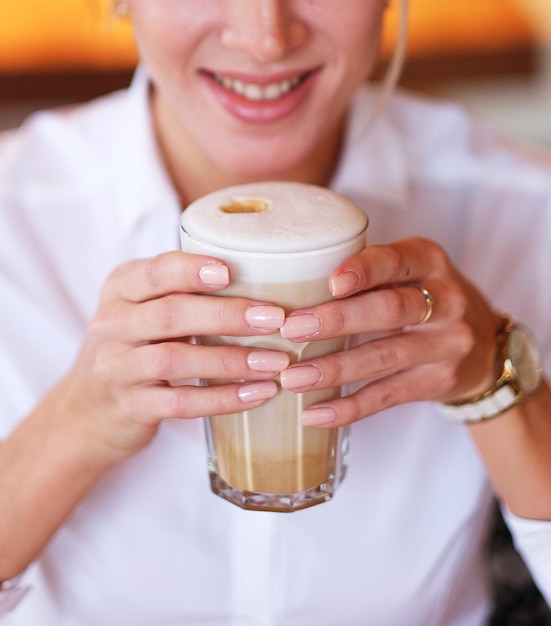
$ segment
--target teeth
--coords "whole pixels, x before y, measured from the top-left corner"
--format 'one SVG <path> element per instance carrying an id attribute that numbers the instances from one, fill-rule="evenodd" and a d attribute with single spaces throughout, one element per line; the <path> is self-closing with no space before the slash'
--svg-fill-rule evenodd
<path id="1" fill-rule="evenodd" d="M 259 100 L 263 99 L 263 90 L 260 86 L 252 84 L 246 84 L 244 87 L 244 91 L 243 95 L 247 98 L 251 100 Z"/>
<path id="2" fill-rule="evenodd" d="M 288 89 L 286 89 L 283 84 L 270 84 L 264 88 L 264 95 L 265 99 L 270 100 L 278 98 L 281 94 L 287 93 Z"/>
<path id="3" fill-rule="evenodd" d="M 230 84 L 229 89 L 233 90 L 237 93 L 241 95 L 244 95 L 245 91 L 245 85 L 241 82 L 242 81 L 236 80 Z"/>
<path id="4" fill-rule="evenodd" d="M 234 92 L 252 101 L 269 100 L 274 100 L 283 96 L 296 87 L 303 79 L 298 76 L 275 83 L 271 83 L 264 87 L 251 83 L 245 83 L 240 80 L 214 74 L 215 80 L 225 88 Z"/>

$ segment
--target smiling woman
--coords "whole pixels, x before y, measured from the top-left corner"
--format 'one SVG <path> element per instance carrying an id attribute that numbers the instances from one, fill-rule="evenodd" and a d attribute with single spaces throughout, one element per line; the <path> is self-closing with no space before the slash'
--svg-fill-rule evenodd
<path id="1" fill-rule="evenodd" d="M 483 626 L 493 607 L 486 581 L 486 542 L 495 498 L 499 498 L 506 523 L 543 594 L 551 603 L 551 391 L 542 372 L 551 373 L 549 302 L 551 231 L 551 155 L 528 156 L 526 148 L 498 135 L 457 104 L 392 89 L 382 108 L 385 86 L 368 82 L 379 57 L 388 0 L 127 0 L 122 14 L 132 23 L 140 64 L 130 87 L 80 105 L 38 112 L 15 130 L 0 134 L 0 303 L 0 511 L 0 618 L 6 626 L 58 626 L 62 624 L 166 624 L 318 626 L 381 624 Z M 279 395 L 301 408 L 292 426 L 306 467 L 322 441 L 331 459 L 351 458 L 336 498 L 288 516 L 248 511 L 212 495 L 207 477 L 222 457 L 206 461 L 203 416 L 221 418 L 230 468 L 239 455 L 227 416 L 271 407 Z M 318 232 L 333 238 L 344 216 L 328 216 L 319 186 L 340 194 L 359 208 L 362 226 L 369 217 L 368 244 L 337 264 L 318 286 L 325 302 L 304 301 L 302 279 L 290 290 L 276 264 L 270 288 L 237 293 L 240 272 L 226 256 L 179 249 L 178 227 L 195 201 L 211 191 L 233 187 L 214 207 L 223 220 L 244 216 L 284 248 L 303 205 L 295 183 L 317 185 L 311 207 L 316 225 L 299 228 L 303 241 Z M 80 55 L 94 51 L 73 11 L 75 4 L 97 16 L 103 30 L 128 26 L 111 23 L 109 4 L 68 0 L 65 25 Z M 235 186 L 278 180 L 287 189 L 282 229 L 263 223 L 272 198 L 257 190 L 248 200 Z M 287 419 L 276 409 L 258 465 L 272 475 L 274 446 Z M 240 486 L 272 501 L 285 501 L 288 487 L 252 484 L 248 479 Z M 304 497 L 318 484 L 320 497 L 340 471 L 293 483 Z M 515 337 L 544 361 L 515 359 L 509 347 Z M 327 431 L 350 427 L 350 449 L 327 442 Z M 66 76 L 75 76 L 77 57 L 56 51 Z M 239 221 L 263 259 L 269 246 Z M 301 253 L 288 268 L 293 279 L 310 264 Z M 42 59 L 37 71 L 53 89 L 53 66 Z M 14 608 L 13 592 L 34 587 Z M 400 52 L 387 75 L 391 85 L 400 65 Z M 467 13 L 477 21 L 484 0 Z M 243 438 L 246 457 L 251 443 L 248 427 Z M 35 32 L 37 40 L 49 29 L 44 21 Z M 103 68 L 79 56 L 82 67 Z M 36 10 L 33 25 L 48 16 Z M 288 459 L 286 445 L 275 461 Z"/>

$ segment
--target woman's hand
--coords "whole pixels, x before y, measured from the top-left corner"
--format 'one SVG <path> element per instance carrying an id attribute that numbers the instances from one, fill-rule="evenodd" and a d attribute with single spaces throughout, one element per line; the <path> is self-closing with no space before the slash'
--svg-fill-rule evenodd
<path id="1" fill-rule="evenodd" d="M 434 242 L 418 238 L 410 238 L 388 245 L 372 246 L 341 264 L 331 276 L 330 285 L 336 300 L 311 309 L 295 311 L 287 319 L 281 331 L 286 338 L 298 341 L 310 341 L 360 333 L 376 333 L 375 338 L 349 350 L 294 365 L 282 373 L 282 385 L 286 388 L 302 392 L 368 380 L 367 384 L 350 396 L 309 408 L 303 415 L 303 423 L 308 425 L 335 426 L 350 423 L 389 407 L 406 402 L 423 400 L 446 401 L 461 399 L 485 390 L 496 380 L 495 363 L 496 337 L 502 321 L 484 298 L 454 267 L 443 250 Z M 426 289 L 433 298 L 431 317 L 423 322 L 430 309 L 422 289 Z"/>
<path id="2" fill-rule="evenodd" d="M 214 347 L 198 345 L 189 340 L 191 336 L 212 335 L 245 336 L 271 334 L 278 331 L 284 320 L 284 311 L 277 307 L 244 299 L 197 294 L 213 293 L 227 286 L 229 279 L 228 267 L 214 258 L 171 252 L 153 258 L 129 262 L 115 270 L 104 285 L 97 311 L 88 328 L 83 348 L 73 369 L 62 383 L 69 406 L 64 412 L 73 416 L 94 440 L 99 439 L 124 457 L 149 443 L 162 418 L 192 418 L 204 415 L 231 413 L 259 405 L 277 392 L 276 382 L 270 380 L 289 364 L 288 357 L 283 353 L 234 346 Z M 249 381 L 208 387 L 197 386 L 197 378 Z"/>
<path id="3" fill-rule="evenodd" d="M 257 406 L 277 392 L 276 382 L 270 380 L 290 363 L 286 354 L 238 347 L 209 347 L 192 344 L 188 337 L 199 335 L 259 335 L 277 333 L 284 320 L 284 311 L 278 307 L 243 299 L 197 294 L 223 289 L 229 282 L 228 267 L 215 259 L 172 252 L 154 258 L 129 262 L 116 269 L 105 283 L 97 310 L 87 330 L 82 349 L 69 372 L 0 446 L 0 581 L 9 579 L 22 572 L 44 547 L 84 495 L 110 467 L 142 448 L 151 440 L 163 418 L 191 418 L 206 414 L 218 414 L 243 410 L 247 406 Z M 198 387 L 194 378 L 248 381 L 209 387 Z"/>

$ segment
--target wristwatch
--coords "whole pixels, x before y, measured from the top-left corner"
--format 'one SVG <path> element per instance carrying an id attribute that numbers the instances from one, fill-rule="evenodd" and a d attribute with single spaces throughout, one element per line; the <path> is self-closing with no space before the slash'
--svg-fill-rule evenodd
<path id="1" fill-rule="evenodd" d="M 493 386 L 484 392 L 467 400 L 442 404 L 441 408 L 444 415 L 452 421 L 471 424 L 494 417 L 506 411 L 537 391 L 543 379 L 542 358 L 539 347 L 533 335 L 527 327 L 508 317 L 498 338 L 498 346 L 497 365 L 501 372 L 497 381 Z"/>

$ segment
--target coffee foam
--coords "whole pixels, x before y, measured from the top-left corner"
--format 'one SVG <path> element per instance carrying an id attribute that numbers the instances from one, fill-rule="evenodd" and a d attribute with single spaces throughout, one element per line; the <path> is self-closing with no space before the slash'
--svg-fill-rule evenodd
<path id="1" fill-rule="evenodd" d="M 343 257 L 343 247 L 348 249 L 350 256 L 364 247 L 367 217 L 361 209 L 347 199 L 332 191 L 318 186 L 287 182 L 265 182 L 231 187 L 208 194 L 189 205 L 182 214 L 181 223 L 182 248 L 186 251 L 218 257 L 231 263 L 233 279 L 254 280 L 261 276 L 264 281 L 286 280 L 289 276 L 306 279 L 327 275 Z M 321 260 L 319 250 L 326 251 Z M 274 253 L 278 257 L 274 264 Z"/>

